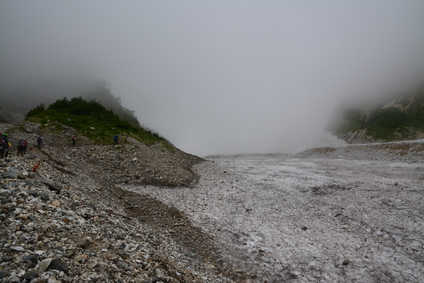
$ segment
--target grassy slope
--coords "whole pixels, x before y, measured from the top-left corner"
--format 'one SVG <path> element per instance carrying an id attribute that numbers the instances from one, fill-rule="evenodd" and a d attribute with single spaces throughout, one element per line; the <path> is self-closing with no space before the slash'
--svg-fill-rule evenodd
<path id="1" fill-rule="evenodd" d="M 141 127 L 130 123 L 120 118 L 112 111 L 108 110 L 96 101 L 87 101 L 80 97 L 76 97 L 69 100 L 65 98 L 61 99 L 46 107 L 42 104 L 34 108 L 27 113 L 26 120 L 36 122 L 46 125 L 54 126 L 57 130 L 61 131 L 64 125 L 69 126 L 75 129 L 79 135 L 83 135 L 94 141 L 97 144 L 112 144 L 112 137 L 118 134 L 121 138 L 124 136 L 130 136 L 147 145 L 151 145 L 157 143 L 162 143 L 171 150 L 173 147 L 168 141 L 156 134 L 145 130 Z"/>
<path id="2" fill-rule="evenodd" d="M 334 133 L 338 136 L 343 137 L 351 133 L 365 130 L 366 136 L 372 140 L 377 140 L 390 141 L 411 139 L 416 138 L 418 133 L 424 132 L 424 90 L 415 94 L 412 99 L 405 96 L 400 98 L 397 102 L 395 106 L 385 108 L 381 107 L 375 108 L 369 111 L 365 111 L 360 109 L 350 109 L 345 112 L 341 123 L 334 129 Z"/>

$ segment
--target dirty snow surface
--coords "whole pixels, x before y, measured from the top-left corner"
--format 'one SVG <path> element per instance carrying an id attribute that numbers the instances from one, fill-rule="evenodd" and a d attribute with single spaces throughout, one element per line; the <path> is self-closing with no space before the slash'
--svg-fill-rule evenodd
<path id="1" fill-rule="evenodd" d="M 424 282 L 424 162 L 415 160 L 387 160 L 331 158 L 318 158 L 311 156 L 300 158 L 286 156 L 260 156 L 237 158 L 214 158 L 195 166 L 195 170 L 200 176 L 199 181 L 193 188 L 161 188 L 144 186 L 133 189 L 156 198 L 185 212 L 194 223 L 216 238 L 222 245 L 227 258 L 241 268 L 255 273 L 254 282 L 373 282 Z"/>

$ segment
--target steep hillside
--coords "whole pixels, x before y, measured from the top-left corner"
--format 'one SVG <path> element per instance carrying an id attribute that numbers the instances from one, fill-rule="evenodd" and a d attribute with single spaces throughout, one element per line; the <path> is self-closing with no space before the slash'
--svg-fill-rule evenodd
<path id="1" fill-rule="evenodd" d="M 87 101 L 81 98 L 73 98 L 69 101 L 65 98 L 59 100 L 47 107 L 40 105 L 28 112 L 26 120 L 9 126 L 6 130 L 9 135 L 9 140 L 15 145 L 21 138 L 27 140 L 31 147 L 35 147 L 37 136 L 42 135 L 45 147 L 39 150 L 63 164 L 75 158 L 74 167 L 84 171 L 88 174 L 95 176 L 102 172 L 108 172 L 106 178 L 113 178 L 114 183 L 149 184 L 172 186 L 187 186 L 195 180 L 195 176 L 191 171 L 191 166 L 201 161 L 199 157 L 182 152 L 160 136 L 121 119 L 110 110 L 105 109 L 102 105 L 95 101 Z M 71 139 L 72 135 L 77 135 L 78 139 L 75 147 L 71 147 Z M 119 138 L 117 146 L 112 139 L 116 134 Z"/>
<path id="2" fill-rule="evenodd" d="M 349 109 L 345 111 L 339 121 L 335 125 L 332 130 L 334 134 L 350 143 L 377 141 L 397 141 L 424 138 L 424 88 L 420 88 L 419 90 L 398 96 L 382 105 L 366 109 Z"/>
<path id="3" fill-rule="evenodd" d="M 222 249 L 212 237 L 193 225 L 185 214 L 150 197 L 122 189 L 119 184 L 151 184 L 170 187 L 189 186 L 197 179 L 191 167 L 203 159 L 181 151 L 162 138 L 126 123 L 113 114 L 93 103 L 78 99 L 74 101 L 92 108 L 72 108 L 70 101 L 61 100 L 51 107 L 39 107 L 28 115 L 28 119 L 15 124 L 0 123 L 0 132 L 7 133 L 12 146 L 8 157 L 0 160 L 0 282 L 223 282 L 241 282 L 251 276 L 241 270 L 237 270 L 221 256 Z M 25 156 L 17 156 L 16 144 L 21 138 L 30 142 Z M 127 141 L 116 145 L 112 145 L 112 134 L 128 135 Z M 38 149 L 36 139 L 39 134 L 43 136 L 44 146 Z M 72 146 L 70 138 L 75 133 L 79 134 L 76 145 Z"/>

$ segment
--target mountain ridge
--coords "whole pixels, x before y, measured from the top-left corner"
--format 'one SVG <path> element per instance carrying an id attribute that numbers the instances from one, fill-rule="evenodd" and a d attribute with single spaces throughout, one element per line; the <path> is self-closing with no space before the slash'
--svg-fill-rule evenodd
<path id="1" fill-rule="evenodd" d="M 382 103 L 376 106 L 348 108 L 343 111 L 330 128 L 332 133 L 349 143 L 387 142 L 420 139 L 424 138 L 424 86 L 414 91 L 406 92 Z"/>

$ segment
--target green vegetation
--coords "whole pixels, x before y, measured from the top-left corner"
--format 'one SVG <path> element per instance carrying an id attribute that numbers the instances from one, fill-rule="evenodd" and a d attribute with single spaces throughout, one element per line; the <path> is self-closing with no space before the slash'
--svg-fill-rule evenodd
<path id="1" fill-rule="evenodd" d="M 336 127 L 336 132 L 339 134 L 346 134 L 350 132 L 353 132 L 361 130 L 364 126 L 366 114 L 361 111 L 362 110 L 356 109 L 349 109 L 344 112 L 343 117 L 343 123 L 339 124 L 337 128 Z"/>
<path id="2" fill-rule="evenodd" d="M 42 104 L 30 110 L 26 116 L 26 120 L 52 125 L 56 131 L 62 130 L 64 125 L 72 127 L 81 134 L 93 140 L 97 144 L 113 144 L 112 137 L 119 134 L 121 142 L 123 136 L 128 136 L 136 139 L 144 144 L 151 145 L 160 142 L 164 144 L 166 148 L 174 148 L 171 144 L 157 134 L 146 130 L 139 126 L 122 119 L 112 111 L 107 109 L 98 102 L 94 100 L 89 101 L 85 100 L 81 97 L 76 97 L 69 100 L 65 97 L 56 101 L 47 108 Z"/>
<path id="3" fill-rule="evenodd" d="M 92 90 L 86 92 L 83 96 L 84 99 L 98 101 L 104 106 L 108 109 L 110 109 L 121 118 L 129 122 L 134 125 L 140 126 L 139 122 L 135 115 L 134 116 L 134 111 L 128 109 L 122 106 L 120 98 L 113 95 L 110 89 L 109 84 L 104 80 L 102 80 L 97 83 L 97 86 Z"/>
<path id="4" fill-rule="evenodd" d="M 389 107 L 373 112 L 365 123 L 365 127 L 367 134 L 375 139 L 389 141 L 393 140 L 414 138 L 414 132 L 410 130 L 408 123 L 408 117 L 406 112 L 398 108 L 393 107 Z"/>
<path id="5" fill-rule="evenodd" d="M 350 133 L 356 132 L 364 130 L 367 137 L 376 140 L 390 141 L 411 139 L 416 138 L 419 132 L 424 132 L 424 90 L 412 95 L 411 94 L 400 97 L 394 106 L 384 108 L 382 107 L 376 108 L 367 112 L 359 109 L 350 109 L 345 111 L 341 123 L 335 128 L 334 133 L 339 136 L 343 137 Z"/>

